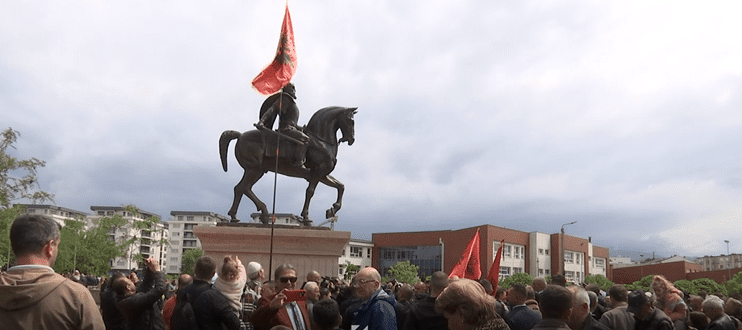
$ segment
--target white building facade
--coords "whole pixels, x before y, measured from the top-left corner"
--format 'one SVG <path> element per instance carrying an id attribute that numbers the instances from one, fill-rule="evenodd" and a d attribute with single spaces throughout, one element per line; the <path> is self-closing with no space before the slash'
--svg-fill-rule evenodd
<path id="1" fill-rule="evenodd" d="M 230 222 L 229 218 L 213 212 L 201 211 L 171 211 L 172 220 L 168 221 L 170 236 L 169 246 L 167 246 L 168 258 L 168 265 L 165 269 L 167 274 L 180 274 L 183 254 L 190 249 L 201 248 L 201 243 L 194 233 L 195 226 L 215 226 L 219 222 Z"/>
<path id="2" fill-rule="evenodd" d="M 111 271 L 125 271 L 135 269 L 140 269 L 143 265 L 142 260 L 151 257 L 157 258 L 160 262 L 161 268 L 167 267 L 167 255 L 166 248 L 169 235 L 166 224 L 159 222 L 160 216 L 137 208 L 134 213 L 130 208 L 118 206 L 90 206 L 91 210 L 93 214 L 87 217 L 89 225 L 97 225 L 98 220 L 104 217 L 110 217 L 116 215 L 120 216 L 129 222 L 125 227 L 114 228 L 109 231 L 109 237 L 117 241 L 124 241 L 134 238 L 134 244 L 130 245 L 124 252 L 124 256 L 115 258 L 111 260 Z M 145 220 L 155 217 L 157 222 L 147 225 Z"/>

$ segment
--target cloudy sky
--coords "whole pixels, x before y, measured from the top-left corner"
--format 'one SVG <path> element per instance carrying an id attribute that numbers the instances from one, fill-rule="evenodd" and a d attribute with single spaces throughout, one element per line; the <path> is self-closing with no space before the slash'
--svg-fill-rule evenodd
<path id="1" fill-rule="evenodd" d="M 327 1 L 290 1 L 299 65 L 295 80 L 303 125 L 316 109 L 332 105 L 360 107 L 356 119 L 356 144 L 340 146 L 334 176 L 347 186 L 336 229 L 354 232 L 353 237 L 368 238 L 374 232 L 456 229 L 489 224 L 530 232 L 556 233 L 568 221 L 567 232 L 611 249 L 611 255 L 703 256 L 726 253 L 728 239 L 731 253 L 742 253 L 742 112 L 742 56 L 740 4 L 733 2 L 698 3 L 670 1 Z M 153 1 L 37 3 L 8 2 L 0 5 L 0 125 L 22 132 L 13 156 L 44 159 L 48 165 L 39 172 L 41 189 L 55 194 L 57 205 L 90 213 L 90 205 L 134 205 L 168 219 L 171 210 L 211 211 L 226 215 L 231 204 L 233 187 L 243 175 L 230 150 L 229 172 L 221 170 L 217 142 L 222 130 L 251 130 L 264 97 L 252 90 L 249 82 L 274 57 L 285 2 L 259 0 L 228 2 Z M 302 179 L 278 177 L 277 212 L 300 213 L 306 184 Z M 318 224 L 335 198 L 334 188 L 319 186 L 309 213 Z M 254 188 L 259 197 L 271 207 L 273 176 L 268 174 Z M 256 209 L 245 198 L 238 214 L 245 220 Z"/>

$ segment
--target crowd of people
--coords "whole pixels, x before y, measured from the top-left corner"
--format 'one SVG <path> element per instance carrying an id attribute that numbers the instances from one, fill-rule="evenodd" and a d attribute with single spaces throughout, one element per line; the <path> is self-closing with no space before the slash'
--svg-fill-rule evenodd
<path id="1" fill-rule="evenodd" d="M 435 272 L 428 281 L 411 284 L 384 281 L 376 269 L 369 267 L 359 270 L 349 283 L 311 271 L 301 281 L 293 265 L 283 264 L 275 269 L 273 278 L 266 278 L 264 267 L 254 261 L 244 264 L 238 257 L 228 255 L 218 261 L 206 255 L 196 261 L 193 274 L 181 274 L 174 283 L 168 283 L 156 259 L 147 258 L 141 280 L 136 274 L 115 274 L 101 285 L 99 307 L 90 292 L 73 273 L 68 276 L 58 274 L 51 268 L 56 260 L 60 238 L 59 225 L 50 218 L 40 215 L 22 215 L 14 221 L 10 230 L 11 245 L 18 263 L 0 275 L 0 326 L 4 329 L 152 329 L 307 330 L 390 330 L 394 329 L 415 330 L 673 330 L 742 330 L 742 304 L 739 300 L 721 295 L 687 295 L 660 276 L 655 276 L 649 291 L 636 290 L 630 292 L 622 285 L 615 285 L 605 292 L 594 284 L 584 285 L 568 284 L 562 275 L 556 274 L 547 285 L 545 278 L 536 278 L 530 285 L 514 284 L 507 288 L 496 288 L 487 280 L 458 279 L 443 272 Z"/>

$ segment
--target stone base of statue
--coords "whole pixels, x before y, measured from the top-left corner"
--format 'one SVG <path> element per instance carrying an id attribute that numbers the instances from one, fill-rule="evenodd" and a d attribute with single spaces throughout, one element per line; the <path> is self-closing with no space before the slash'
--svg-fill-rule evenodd
<path id="1" fill-rule="evenodd" d="M 216 260 L 219 268 L 225 255 L 237 255 L 245 266 L 252 261 L 259 262 L 265 270 L 266 278 L 270 272 L 274 276 L 275 268 L 284 263 L 289 263 L 295 267 L 299 281 L 297 287 L 305 281 L 306 274 L 313 269 L 325 276 L 338 276 L 338 260 L 351 237 L 351 232 L 333 231 L 325 227 L 301 227 L 293 225 L 275 225 L 273 236 L 273 250 L 272 271 L 269 271 L 269 263 L 271 243 L 271 225 L 259 223 L 219 223 L 214 227 L 198 226 L 193 229 L 201 243 L 204 254 L 210 256 Z"/>

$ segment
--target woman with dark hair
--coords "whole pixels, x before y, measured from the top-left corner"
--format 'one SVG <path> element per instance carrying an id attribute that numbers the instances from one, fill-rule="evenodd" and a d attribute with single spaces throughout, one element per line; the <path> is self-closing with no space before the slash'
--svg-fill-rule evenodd
<path id="1" fill-rule="evenodd" d="M 482 285 L 478 282 L 467 279 L 460 279 L 451 283 L 438 297 L 435 302 L 435 308 L 436 312 L 441 313 L 448 321 L 448 328 L 452 330 L 504 330 L 509 328 L 502 317 L 495 312 L 495 300 L 493 296 L 488 295 Z"/>

